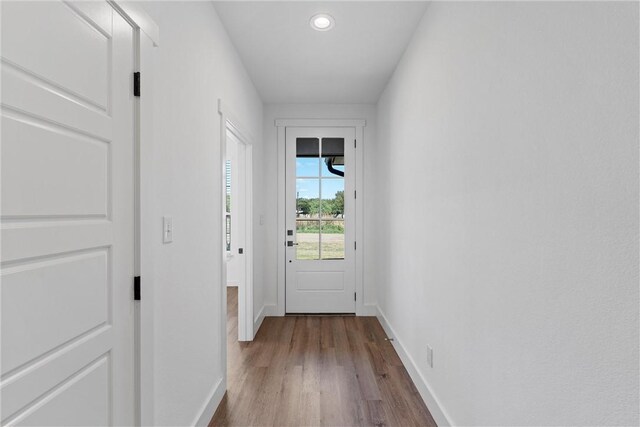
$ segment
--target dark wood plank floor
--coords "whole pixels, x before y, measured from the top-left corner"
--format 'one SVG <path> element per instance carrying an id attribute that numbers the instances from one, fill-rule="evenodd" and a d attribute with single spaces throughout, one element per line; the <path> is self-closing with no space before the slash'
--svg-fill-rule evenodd
<path id="1" fill-rule="evenodd" d="M 436 426 L 434 421 L 391 344 L 385 340 L 386 335 L 375 317 L 320 316 L 280 317 L 266 318 L 253 342 L 241 343 L 237 341 L 237 288 L 228 288 L 228 391 L 209 425 L 211 426 Z"/>

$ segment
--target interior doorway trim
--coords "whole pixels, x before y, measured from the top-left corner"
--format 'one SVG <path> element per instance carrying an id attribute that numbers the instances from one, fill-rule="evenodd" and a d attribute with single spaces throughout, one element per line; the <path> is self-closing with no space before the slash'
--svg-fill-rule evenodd
<path id="1" fill-rule="evenodd" d="M 223 308 L 221 312 L 222 337 L 226 337 L 226 325 L 227 313 L 226 300 L 227 278 L 227 256 L 225 244 L 225 225 L 223 219 L 226 213 L 225 204 L 226 187 L 225 171 L 227 136 L 227 132 L 231 132 L 245 147 L 245 183 L 246 187 L 245 198 L 246 217 L 245 222 L 245 286 L 238 287 L 238 341 L 252 341 L 254 337 L 253 304 L 253 199 L 253 136 L 241 123 L 220 98 L 218 104 L 218 111 L 221 117 L 221 154 L 222 186 L 222 214 L 221 218 L 222 238 L 220 242 L 223 256 L 221 278 L 221 297 Z M 223 339 L 223 351 L 222 356 L 223 364 L 226 368 L 226 339 Z"/>
<path id="2" fill-rule="evenodd" d="M 371 315 L 371 311 L 364 305 L 364 253 L 365 249 L 364 238 L 364 149 L 364 129 L 367 120 L 361 119 L 276 119 L 274 124 L 277 129 L 278 171 L 277 199 L 278 213 L 277 242 L 278 246 L 277 253 L 278 264 L 277 269 L 277 293 L 276 316 L 285 316 L 286 272 L 286 195 L 285 191 L 286 173 L 285 161 L 286 157 L 286 127 L 347 127 L 355 129 L 355 163 L 356 190 L 357 196 L 355 202 L 355 237 L 357 244 L 355 259 L 356 316 Z"/>
<path id="3" fill-rule="evenodd" d="M 160 34 L 159 27 L 146 12 L 143 7 L 139 5 L 135 2 L 123 0 L 107 0 L 107 3 L 111 4 L 113 8 L 117 10 L 128 22 L 147 36 L 152 42 L 154 47 L 158 47 Z"/>
<path id="4" fill-rule="evenodd" d="M 134 2 L 121 0 L 107 0 L 108 4 L 134 28 L 134 65 L 136 70 L 140 72 L 143 79 L 141 96 L 134 99 L 134 151 L 134 274 L 142 278 L 142 299 L 134 302 L 134 378 L 135 419 L 136 425 L 154 425 L 154 394 L 154 288 L 153 283 L 154 259 L 153 244 L 156 233 L 155 223 L 148 212 L 152 211 L 154 190 L 153 185 L 154 178 L 150 173 L 153 169 L 153 139 L 154 125 L 153 114 L 154 96 L 152 91 L 154 75 L 154 48 L 158 47 L 160 32 L 158 26 L 142 7 Z"/>

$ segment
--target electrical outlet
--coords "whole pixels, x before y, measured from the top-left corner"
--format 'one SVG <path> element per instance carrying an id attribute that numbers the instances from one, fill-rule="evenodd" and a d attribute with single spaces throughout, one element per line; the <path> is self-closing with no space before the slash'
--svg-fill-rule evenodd
<path id="1" fill-rule="evenodd" d="M 427 347 L 427 362 L 429 366 L 429 367 L 433 368 L 433 350 L 428 344 Z"/>

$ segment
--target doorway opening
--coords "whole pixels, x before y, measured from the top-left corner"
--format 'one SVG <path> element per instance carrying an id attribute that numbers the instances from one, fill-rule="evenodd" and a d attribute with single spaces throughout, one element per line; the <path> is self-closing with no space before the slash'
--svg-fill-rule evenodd
<path id="1" fill-rule="evenodd" d="M 251 190 L 251 164 L 252 158 L 251 145 L 242 141 L 241 136 L 235 132 L 233 127 L 228 126 L 226 130 L 225 191 L 225 216 L 224 221 L 225 233 L 224 238 L 227 266 L 227 291 L 232 290 L 236 298 L 238 341 L 250 341 L 253 337 L 253 325 L 252 318 L 253 306 L 252 283 L 252 252 L 249 246 L 252 239 Z"/>
<path id="2" fill-rule="evenodd" d="M 370 306 L 364 304 L 363 262 L 364 222 L 363 172 L 364 154 L 363 145 L 366 120 L 360 119 L 276 119 L 278 154 L 278 231 L 277 303 L 275 311 L 277 315 L 314 313 L 351 314 L 358 316 L 373 314 Z"/>
<path id="3" fill-rule="evenodd" d="M 220 103 L 221 125 L 221 142 L 223 165 L 223 192 L 222 211 L 223 244 L 222 303 L 225 308 L 222 312 L 222 328 L 223 336 L 227 336 L 227 322 L 237 319 L 237 341 L 252 341 L 254 336 L 253 305 L 253 147 L 247 132 L 243 131 L 237 120 L 222 110 L 222 103 Z M 227 314 L 228 309 L 236 310 L 236 314 L 228 319 Z M 234 304 L 227 307 L 228 294 L 233 297 Z M 227 361 L 226 346 L 223 350 L 223 361 Z"/>

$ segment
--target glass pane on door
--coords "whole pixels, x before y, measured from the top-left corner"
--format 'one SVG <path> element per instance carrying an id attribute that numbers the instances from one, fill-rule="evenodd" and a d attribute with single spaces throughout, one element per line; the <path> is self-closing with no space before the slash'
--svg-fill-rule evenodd
<path id="1" fill-rule="evenodd" d="M 302 179 L 298 178 L 296 181 L 296 218 L 314 218 L 319 219 L 319 215 L 321 207 L 320 196 L 320 179 L 314 179 L 304 178 Z"/>
<path id="2" fill-rule="evenodd" d="M 298 179 L 296 181 L 296 235 L 298 244 L 296 253 L 299 260 L 320 259 L 320 224 L 322 203 L 320 197 L 320 179 Z"/>
<path id="3" fill-rule="evenodd" d="M 298 260 L 343 260 L 345 255 L 344 220 L 345 213 L 344 202 L 344 173 L 345 169 L 344 152 L 345 138 L 296 138 L 296 235 L 298 244 L 296 250 Z"/>
<path id="4" fill-rule="evenodd" d="M 297 138 L 296 143 L 296 177 L 319 177 L 320 155 L 320 140 L 317 138 Z"/>
<path id="5" fill-rule="evenodd" d="M 316 260 L 320 259 L 320 221 L 317 219 L 302 219 L 300 218 L 296 220 L 296 233 L 297 237 L 296 258 L 298 260 Z"/>
<path id="6" fill-rule="evenodd" d="M 321 175 L 327 178 L 339 178 L 344 177 L 344 138 L 322 138 L 322 162 L 321 166 L 322 170 Z"/>
<path id="7" fill-rule="evenodd" d="M 321 232 L 321 259 L 344 259 L 344 235 L 345 231 L 344 222 L 344 179 L 340 178 L 338 179 L 323 179 L 321 188 L 323 213 L 322 217 Z"/>
<path id="8" fill-rule="evenodd" d="M 321 196 L 323 208 L 321 230 L 321 259 L 330 260 L 344 259 L 345 250 L 344 195 L 345 184 L 344 179 L 345 166 L 344 153 L 344 138 L 322 138 L 321 145 Z"/>
<path id="9" fill-rule="evenodd" d="M 296 178 L 296 240 L 298 244 L 296 248 L 296 260 L 316 260 L 320 259 L 320 225 L 322 204 L 320 196 L 319 159 L 319 144 L 316 144 L 316 158 L 306 157 L 297 158 L 297 171 L 306 174 L 302 176 L 314 176 L 317 178 Z M 315 160 L 315 169 L 311 170 L 308 166 L 311 160 Z M 309 156 L 312 154 L 307 151 L 305 155 Z M 300 141 L 297 148 L 300 148 Z M 304 165 L 301 169 L 301 164 Z"/>
<path id="10" fill-rule="evenodd" d="M 345 164 L 344 155 L 344 138 L 322 138 L 322 154 L 321 169 L 322 167 L 321 176 L 324 177 L 333 178 L 344 177 L 344 162 Z"/>
<path id="11" fill-rule="evenodd" d="M 321 258 L 325 260 L 340 260 L 344 259 L 345 248 L 344 247 L 345 243 L 344 234 L 344 220 L 332 221 L 323 220 L 321 227 Z"/>

